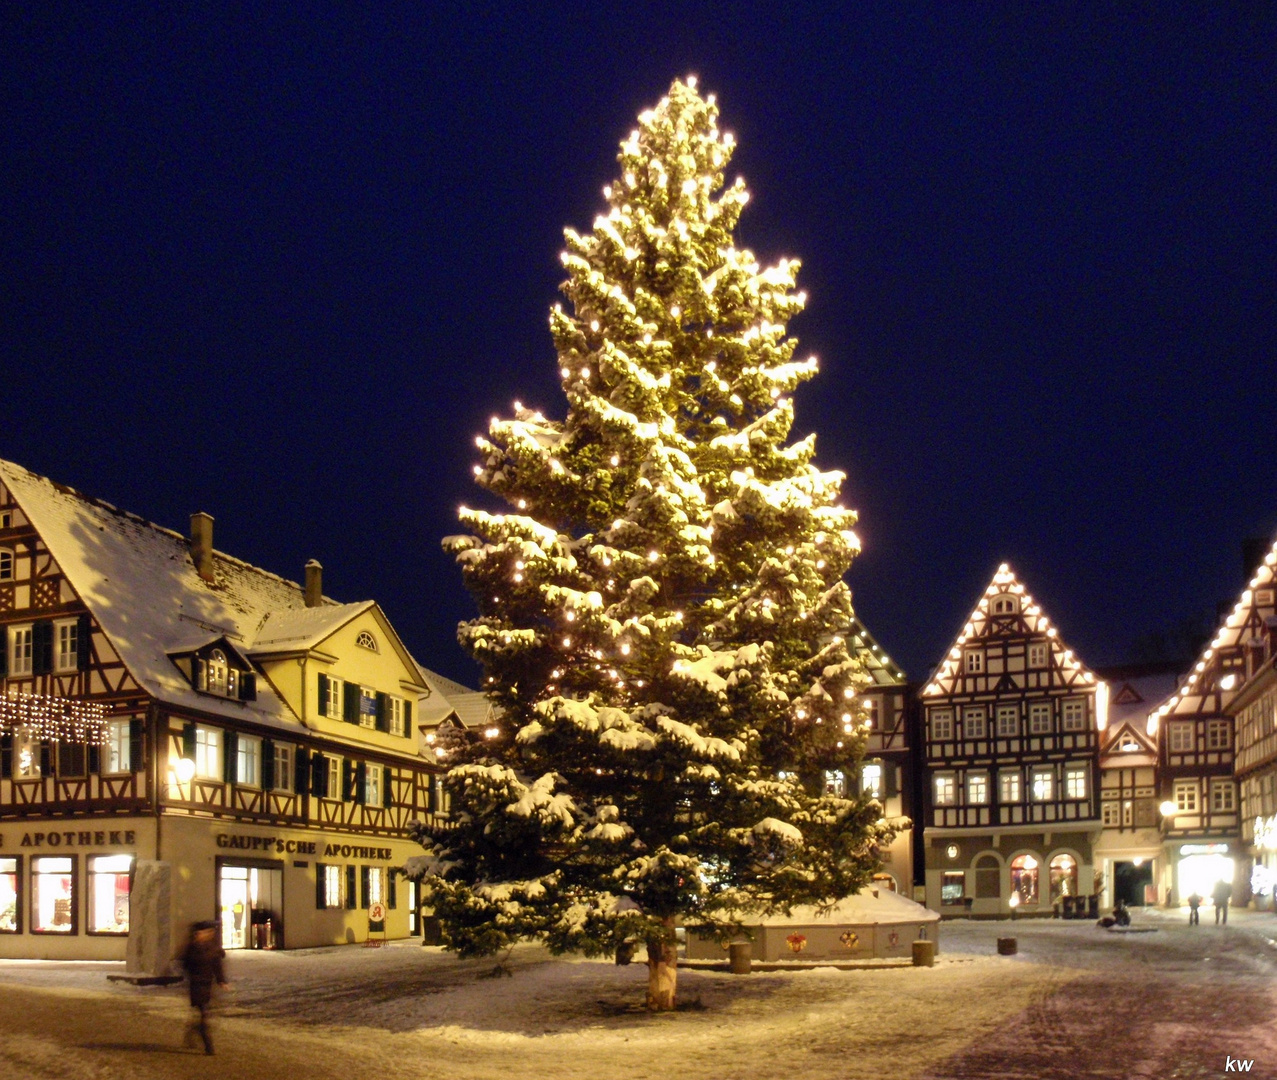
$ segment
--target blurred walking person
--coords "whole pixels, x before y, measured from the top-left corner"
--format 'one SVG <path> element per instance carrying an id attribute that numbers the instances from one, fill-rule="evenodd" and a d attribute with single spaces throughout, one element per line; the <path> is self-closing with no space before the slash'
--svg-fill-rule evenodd
<path id="1" fill-rule="evenodd" d="M 202 1040 L 206 1054 L 212 1055 L 214 1051 L 208 1024 L 213 982 L 224 988 L 229 985 L 225 978 L 223 963 L 225 953 L 219 940 L 219 925 L 213 921 L 203 921 L 192 924 L 190 938 L 182 959 L 189 981 L 189 998 L 191 1006 L 198 1010 L 198 1017 L 192 1019 L 186 1033 L 186 1046 L 195 1046 L 197 1038 Z"/>
<path id="2" fill-rule="evenodd" d="M 1222 923 L 1226 925 L 1228 920 L 1228 908 L 1232 890 L 1230 883 L 1222 879 L 1215 885 L 1212 895 L 1215 911 L 1215 925 Z"/>

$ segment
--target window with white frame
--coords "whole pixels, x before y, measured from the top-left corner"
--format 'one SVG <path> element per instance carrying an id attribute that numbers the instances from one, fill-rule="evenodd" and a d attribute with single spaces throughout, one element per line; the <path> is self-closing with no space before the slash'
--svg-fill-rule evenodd
<path id="1" fill-rule="evenodd" d="M 323 907 L 333 909 L 344 907 L 342 894 L 343 884 L 343 867 L 338 865 L 318 864 L 319 871 L 322 875 L 322 883 Z"/>
<path id="2" fill-rule="evenodd" d="M 59 621 L 55 623 L 55 669 L 59 672 L 76 671 L 79 666 L 79 619 Z"/>
<path id="3" fill-rule="evenodd" d="M 369 763 L 365 769 L 364 799 L 366 806 L 378 807 L 382 806 L 382 786 L 383 770 L 381 766 Z"/>
<path id="4" fill-rule="evenodd" d="M 934 741 L 947 741 L 953 739 L 953 709 L 935 709 L 930 712 L 931 728 L 931 736 Z"/>
<path id="5" fill-rule="evenodd" d="M 1064 701 L 1062 707 L 1062 730 L 1067 731 L 1080 731 L 1085 730 L 1086 722 L 1086 701 L 1082 698 L 1071 698 Z"/>
<path id="6" fill-rule="evenodd" d="M 357 636 L 355 644 L 360 647 L 367 649 L 374 652 L 378 651 L 377 643 L 373 635 L 367 631 L 361 631 Z"/>
<path id="7" fill-rule="evenodd" d="M 292 792 L 294 784 L 294 761 L 295 749 L 291 744 L 283 743 L 274 743 L 274 750 L 273 789 L 282 792 Z"/>
<path id="8" fill-rule="evenodd" d="M 397 735 L 404 735 L 408 734 L 404 726 L 404 699 L 388 694 L 387 701 L 387 728 L 390 734 Z"/>
<path id="9" fill-rule="evenodd" d="M 223 776 L 222 758 L 223 734 L 220 729 L 197 725 L 195 732 L 195 775 L 200 778 L 221 780 Z"/>
<path id="10" fill-rule="evenodd" d="M 1077 800 L 1086 798 L 1088 793 L 1088 768 L 1084 765 L 1066 765 L 1064 771 L 1064 792 L 1067 799 Z"/>
<path id="11" fill-rule="evenodd" d="M 1005 805 L 1019 804 L 1022 800 L 1022 778 L 1019 770 L 1001 770 L 999 774 L 999 802 Z"/>
<path id="12" fill-rule="evenodd" d="M 377 867 L 368 867 L 368 898 L 370 904 L 382 903 L 385 895 L 384 882 L 385 868 Z"/>
<path id="13" fill-rule="evenodd" d="M 330 800 L 342 800 L 341 758 L 329 755 L 326 759 L 327 765 L 327 793 L 326 797 Z"/>
<path id="14" fill-rule="evenodd" d="M 976 649 L 969 649 L 964 653 L 965 663 L 965 671 L 968 673 L 980 673 L 984 671 L 984 654 L 982 650 Z"/>
<path id="15" fill-rule="evenodd" d="M 11 550 L 0 548 L 0 581 L 11 581 L 14 577 L 14 556 Z"/>
<path id="16" fill-rule="evenodd" d="M 824 774 L 824 795 L 835 798 L 845 798 L 847 794 L 846 776 L 842 770 L 826 770 Z"/>
<path id="17" fill-rule="evenodd" d="M 33 631 L 30 625 L 12 626 L 8 628 L 8 672 L 10 676 L 28 675 L 32 673 Z"/>
<path id="18" fill-rule="evenodd" d="M 963 709 L 964 739 L 985 739 L 987 734 L 987 712 L 984 705 L 968 706 Z"/>
<path id="19" fill-rule="evenodd" d="M 1230 721 L 1217 719 L 1207 722 L 1207 750 L 1218 750 L 1227 749 L 1230 744 Z"/>
<path id="20" fill-rule="evenodd" d="M 996 715 L 997 735 L 1002 738 L 1015 737 L 1019 735 L 1019 706 L 1015 704 L 1001 704 L 996 707 Z"/>
<path id="21" fill-rule="evenodd" d="M 375 690 L 360 686 L 359 691 L 359 722 L 362 727 L 375 729 L 377 720 L 377 695 Z"/>
<path id="22" fill-rule="evenodd" d="M 1038 802 L 1051 801 L 1054 797 L 1054 769 L 1050 766 L 1036 766 L 1032 769 L 1031 778 L 1031 792 L 1033 801 Z"/>
<path id="23" fill-rule="evenodd" d="M 1047 644 L 1043 642 L 1031 643 L 1028 647 L 1028 664 L 1030 668 L 1045 668 L 1048 664 L 1049 648 Z"/>
<path id="24" fill-rule="evenodd" d="M 971 805 L 983 805 L 989 802 L 989 781 L 988 774 L 984 772 L 972 772 L 967 775 L 966 782 L 967 803 Z"/>
<path id="25" fill-rule="evenodd" d="M 327 695 L 321 702 L 323 707 L 321 711 L 326 718 L 337 720 L 343 720 L 343 680 L 329 675 L 326 679 Z"/>
<path id="26" fill-rule="evenodd" d="M 875 762 L 863 764 L 861 771 L 861 789 L 864 794 L 875 799 L 880 799 L 882 795 L 882 764 Z"/>
<path id="27" fill-rule="evenodd" d="M 239 784 L 254 787 L 260 787 L 261 775 L 261 738 L 240 734 L 236 740 L 236 767 L 235 778 Z"/>
<path id="28" fill-rule="evenodd" d="M 20 728 L 14 732 L 13 741 L 14 765 L 13 772 L 15 777 L 21 779 L 32 779 L 42 776 L 41 765 L 40 740 L 32 728 Z"/>
<path id="29" fill-rule="evenodd" d="M 132 772 L 130 730 L 130 720 L 114 720 L 107 723 L 104 761 L 105 771 L 111 775 Z"/>
<path id="30" fill-rule="evenodd" d="M 1190 721 L 1176 721 L 1167 724 L 1168 749 L 1172 752 L 1192 752 L 1194 748 L 1194 723 Z"/>
<path id="31" fill-rule="evenodd" d="M 939 774 L 934 777 L 934 800 L 936 805 L 945 806 L 955 804 L 956 797 L 955 777 L 951 774 Z"/>
<path id="32" fill-rule="evenodd" d="M 1116 799 L 1103 802 L 1101 810 L 1102 820 L 1102 824 L 1107 827 L 1115 827 L 1119 826 L 1121 819 L 1121 805 Z"/>
<path id="33" fill-rule="evenodd" d="M 1198 804 L 1199 788 L 1196 780 L 1178 780 L 1174 782 L 1173 793 L 1173 799 L 1178 812 L 1193 813 L 1198 812 Z"/>
<path id="34" fill-rule="evenodd" d="M 1217 813 L 1227 813 L 1234 812 L 1236 808 L 1236 790 L 1234 781 L 1230 779 L 1211 779 L 1210 787 L 1211 811 Z"/>
<path id="35" fill-rule="evenodd" d="M 997 615 L 1004 615 L 1017 613 L 1018 607 L 1018 601 L 1016 597 L 1008 594 L 1000 594 L 992 599 L 990 606 L 992 614 Z"/>
<path id="36" fill-rule="evenodd" d="M 1031 735 L 1041 735 L 1048 734 L 1052 731 L 1051 702 L 1032 702 L 1029 707 L 1029 730 Z"/>

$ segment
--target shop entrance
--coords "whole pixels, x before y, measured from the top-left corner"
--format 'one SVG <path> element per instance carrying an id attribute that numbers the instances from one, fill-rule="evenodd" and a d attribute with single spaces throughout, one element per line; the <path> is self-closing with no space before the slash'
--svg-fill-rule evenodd
<path id="1" fill-rule="evenodd" d="M 270 949 L 282 947 L 283 876 L 281 863 L 271 861 L 230 863 L 218 861 L 217 910 L 221 926 L 223 946 L 226 950 L 252 948 Z"/>
<path id="2" fill-rule="evenodd" d="M 1122 902 L 1127 906 L 1144 906 L 1147 902 L 1146 897 L 1153 884 L 1153 865 L 1151 861 L 1141 860 L 1138 864 L 1133 861 L 1119 861 L 1114 863 L 1114 903 Z"/>

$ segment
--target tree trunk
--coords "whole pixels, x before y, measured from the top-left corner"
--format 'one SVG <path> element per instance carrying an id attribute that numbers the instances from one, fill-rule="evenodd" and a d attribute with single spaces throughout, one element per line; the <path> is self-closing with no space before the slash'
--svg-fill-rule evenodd
<path id="1" fill-rule="evenodd" d="M 664 923 L 670 933 L 668 937 L 650 937 L 647 941 L 647 962 L 649 970 L 649 978 L 647 998 L 647 1008 L 654 1011 L 669 1011 L 675 1009 L 677 978 L 677 947 L 673 936 L 674 922 L 673 917 L 666 917 Z"/>

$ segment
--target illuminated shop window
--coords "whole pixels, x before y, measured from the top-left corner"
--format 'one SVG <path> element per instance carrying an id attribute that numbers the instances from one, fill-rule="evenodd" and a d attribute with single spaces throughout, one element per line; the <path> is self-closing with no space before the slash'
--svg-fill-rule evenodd
<path id="1" fill-rule="evenodd" d="M 1076 860 L 1066 854 L 1054 856 L 1049 865 L 1049 880 L 1052 904 L 1066 896 L 1076 896 L 1078 888 L 1078 869 Z"/>
<path id="2" fill-rule="evenodd" d="M 31 870 L 32 904 L 32 930 L 36 932 L 59 933 L 74 933 L 74 859 L 70 857 L 38 857 L 32 859 Z"/>
<path id="3" fill-rule="evenodd" d="M 105 934 L 128 934 L 129 928 L 130 874 L 134 857 L 130 855 L 91 856 L 88 863 L 88 929 L 90 933 Z"/>
<path id="4" fill-rule="evenodd" d="M 1019 905 L 1036 905 L 1038 901 L 1038 878 L 1039 864 L 1034 856 L 1027 854 L 1018 856 L 1011 861 L 1010 880 L 1012 894 L 1019 897 Z"/>
<path id="5" fill-rule="evenodd" d="M 385 869 L 377 867 L 367 867 L 368 877 L 368 898 L 370 903 L 383 903 L 385 894 L 384 883 Z"/>
<path id="6" fill-rule="evenodd" d="M 961 871 L 947 871 L 942 874 L 941 885 L 941 905 L 957 905 L 962 904 L 965 894 L 965 873 Z"/>
<path id="7" fill-rule="evenodd" d="M 336 909 L 343 907 L 343 898 L 342 894 L 343 882 L 342 866 L 337 865 L 317 864 L 317 870 L 319 877 L 319 908 Z"/>
<path id="8" fill-rule="evenodd" d="M 0 858 L 0 933 L 16 933 L 19 928 L 18 917 L 20 896 L 18 862 L 17 858 Z"/>

